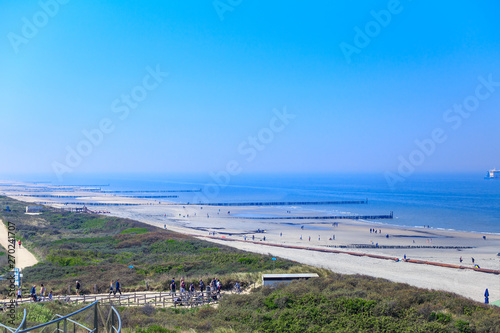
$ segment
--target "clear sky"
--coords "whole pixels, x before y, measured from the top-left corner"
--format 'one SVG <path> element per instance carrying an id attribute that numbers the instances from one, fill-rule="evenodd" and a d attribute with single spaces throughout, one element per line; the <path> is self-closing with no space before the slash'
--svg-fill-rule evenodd
<path id="1" fill-rule="evenodd" d="M 206 172 L 235 168 L 250 172 L 397 172 L 401 164 L 410 163 L 413 172 L 446 171 L 484 171 L 494 167 L 500 168 L 500 26 L 498 1 L 322 1 L 311 2 L 230 0 L 202 1 L 80 1 L 74 0 L 4 1 L 0 5 L 0 174 L 22 173 L 157 172 Z M 466 104 L 468 110 L 452 108 Z"/>

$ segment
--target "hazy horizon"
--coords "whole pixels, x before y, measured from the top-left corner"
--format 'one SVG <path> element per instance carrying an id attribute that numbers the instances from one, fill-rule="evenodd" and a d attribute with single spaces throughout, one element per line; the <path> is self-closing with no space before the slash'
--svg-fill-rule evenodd
<path id="1" fill-rule="evenodd" d="M 60 182 L 79 174 L 181 173 L 204 174 L 226 172 L 236 175 L 260 173 L 376 173 L 394 185 L 414 175 L 439 172 L 485 174 L 487 170 L 500 166 L 498 151 L 500 114 L 500 44 L 497 2 L 376 1 L 371 3 L 338 4 L 325 1 L 306 6 L 296 3 L 278 4 L 250 1 L 220 1 L 171 3 L 126 1 L 88 4 L 74 1 L 43 0 L 4 3 L 0 16 L 0 28 L 2 55 L 0 85 L 0 148 L 2 155 L 0 174 L 49 174 Z"/>

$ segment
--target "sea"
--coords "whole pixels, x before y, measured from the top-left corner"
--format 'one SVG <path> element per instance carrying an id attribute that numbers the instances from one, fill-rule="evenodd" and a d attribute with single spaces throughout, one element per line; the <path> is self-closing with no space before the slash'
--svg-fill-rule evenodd
<path id="1" fill-rule="evenodd" d="M 413 175 L 391 187 L 382 174 L 250 174 L 230 176 L 226 173 L 213 174 L 125 174 L 117 175 L 101 174 L 83 175 L 66 177 L 63 182 L 51 181 L 52 176 L 36 175 L 24 176 L 15 180 L 31 182 L 45 182 L 57 185 L 77 185 L 100 188 L 101 190 L 125 196 L 177 196 L 173 198 L 157 198 L 156 200 L 184 203 L 299 202 L 310 202 L 354 200 L 368 200 L 367 204 L 309 205 L 288 205 L 286 210 L 311 211 L 318 215 L 384 215 L 393 212 L 394 219 L 374 221 L 378 223 L 424 228 L 428 226 L 437 229 L 465 231 L 487 234 L 500 234 L 500 179 L 486 180 L 483 173 L 451 174 L 425 174 Z"/>

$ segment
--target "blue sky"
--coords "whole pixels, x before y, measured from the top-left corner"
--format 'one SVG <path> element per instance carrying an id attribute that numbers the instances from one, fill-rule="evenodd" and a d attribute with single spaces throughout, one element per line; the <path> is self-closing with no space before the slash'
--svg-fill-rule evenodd
<path id="1" fill-rule="evenodd" d="M 226 169 L 229 161 L 236 161 L 243 172 L 398 172 L 402 159 L 413 165 L 413 172 L 456 171 L 480 171 L 500 166 L 498 151 L 500 86 L 480 87 L 483 98 L 461 122 L 444 119 L 447 111 L 457 104 L 473 101 L 481 79 L 500 82 L 499 3 L 494 1 L 475 2 L 395 1 L 345 2 L 319 1 L 306 3 L 223 0 L 217 1 L 115 1 L 97 2 L 44 0 L 39 1 L 2 1 L 0 15 L 0 148 L 2 155 L 0 174 L 24 173 L 181 172 L 204 173 Z M 125 106 L 121 96 L 131 94 L 147 92 L 122 120 L 116 106 Z M 440 128 L 447 139 L 425 152 L 414 141 L 433 140 L 431 132 Z M 356 47 L 357 26 L 370 40 L 347 58 L 340 45 Z M 91 141 L 81 132 L 96 130 L 104 119 L 109 131 Z M 390 12 L 390 20 L 377 24 L 372 11 L 379 14 Z M 167 74 L 158 81 L 146 76 L 158 69 Z M 285 110 L 291 116 L 286 123 L 275 118 Z M 81 155 L 68 164 L 68 153 L 72 150 Z M 154 88 L 144 91 L 144 79 Z M 249 137 L 257 138 L 254 147 Z"/>

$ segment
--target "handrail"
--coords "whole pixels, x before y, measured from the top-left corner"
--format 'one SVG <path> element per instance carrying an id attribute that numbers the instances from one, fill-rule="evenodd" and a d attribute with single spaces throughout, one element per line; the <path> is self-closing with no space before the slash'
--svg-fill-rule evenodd
<path id="1" fill-rule="evenodd" d="M 122 332 L 121 331 L 121 319 L 117 310 L 116 310 L 112 305 L 111 310 L 114 311 L 118 319 L 118 329 L 117 329 L 113 326 L 112 326 L 114 330 L 118 333 Z"/>
<path id="2" fill-rule="evenodd" d="M 92 332 L 93 330 L 75 321 L 71 319 L 68 319 L 66 320 L 72 323 L 81 327 L 89 332 Z M 55 315 L 62 318 L 64 316 L 57 314 Z"/>
<path id="3" fill-rule="evenodd" d="M 19 331 L 24 323 L 26 319 L 26 309 L 24 309 L 24 314 L 23 319 L 20 324 L 18 328 L 14 331 L 15 328 L 12 328 L 2 324 L 3 323 L 0 323 L 0 327 L 2 327 L 7 330 L 13 333 L 15 333 Z"/>
<path id="4" fill-rule="evenodd" d="M 44 327 L 61 321 L 79 313 L 86 310 L 91 307 L 96 305 L 98 302 L 99 301 L 95 301 L 95 302 L 81 309 L 70 314 L 55 320 L 26 329 L 19 331 L 15 331 L 19 333 L 27 332 Z"/>
<path id="5" fill-rule="evenodd" d="M 25 308 L 24 311 L 23 319 L 20 324 L 16 331 L 14 332 L 19 332 L 19 331 L 26 323 L 27 314 L 27 310 Z"/>

